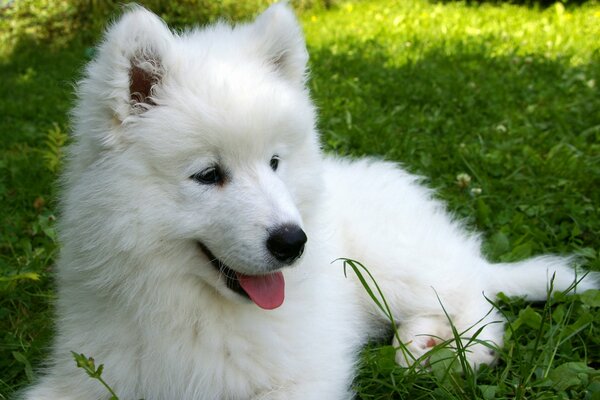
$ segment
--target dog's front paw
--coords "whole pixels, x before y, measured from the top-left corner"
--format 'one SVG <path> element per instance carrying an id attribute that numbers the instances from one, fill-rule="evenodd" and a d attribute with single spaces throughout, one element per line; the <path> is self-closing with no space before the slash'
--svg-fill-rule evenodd
<path id="1" fill-rule="evenodd" d="M 498 356 L 498 347 L 502 342 L 502 325 L 498 324 L 483 325 L 481 322 L 462 331 L 458 330 L 458 343 L 449 323 L 445 317 L 433 316 L 415 319 L 402 324 L 398 328 L 398 335 L 394 337 L 392 344 L 396 350 L 396 361 L 400 366 L 407 367 L 417 364 L 423 367 L 430 367 L 434 354 L 444 348 L 452 349 L 455 359 L 463 356 L 472 369 L 476 369 L 485 364 L 490 366 L 496 363 Z"/>
<path id="2" fill-rule="evenodd" d="M 396 362 L 403 367 L 409 367 L 416 363 L 425 366 L 428 364 L 430 352 L 446 338 L 450 337 L 452 332 L 446 320 L 440 316 L 428 316 L 415 318 L 404 322 L 398 326 L 398 335 L 395 335 L 392 344 L 396 350 Z"/>

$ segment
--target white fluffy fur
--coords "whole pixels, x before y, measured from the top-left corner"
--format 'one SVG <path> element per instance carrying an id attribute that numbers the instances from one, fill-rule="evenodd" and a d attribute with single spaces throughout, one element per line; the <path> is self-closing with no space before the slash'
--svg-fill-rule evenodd
<path id="1" fill-rule="evenodd" d="M 388 298 L 403 340 L 416 357 L 426 353 L 429 335 L 451 338 L 451 333 L 436 293 L 465 339 L 483 325 L 501 319 L 484 298 L 499 292 L 544 300 L 550 275 L 556 273 L 555 288 L 563 291 L 576 278 L 566 259 L 551 257 L 538 258 L 513 265 L 490 265 L 481 254 L 479 237 L 466 232 L 415 178 L 394 164 L 372 160 L 344 161 L 321 154 L 315 127 L 315 110 L 304 85 L 307 55 L 300 27 L 288 7 L 280 4 L 271 7 L 252 23 L 232 27 L 224 23 L 176 35 L 156 16 L 141 8 L 131 8 L 108 32 L 79 87 L 79 101 L 74 113 L 75 139 L 65 173 L 60 234 L 63 245 L 57 267 L 57 334 L 47 370 L 35 385 L 23 393 L 25 399 L 108 399 L 106 390 L 74 365 L 70 351 L 82 352 L 105 365 L 104 378 L 123 399 L 349 399 L 357 352 L 367 339 L 386 331 L 387 323 L 352 276 L 345 278 L 339 257 L 355 258 L 371 269 Z M 245 273 L 265 273 L 266 229 L 288 221 L 302 226 L 309 238 L 304 255 L 291 268 L 285 268 L 286 298 L 280 309 L 266 311 L 231 291 L 195 243 L 200 240 L 232 268 Z M 133 104 L 129 90 L 130 68 L 135 62 L 159 78 L 152 90 L 153 104 Z M 188 177 L 214 163 L 224 166 L 230 179 L 222 186 L 200 184 Z M 467 355 L 474 366 L 494 362 L 494 355 L 482 344 L 472 344 Z M 503 324 L 489 324 L 478 338 L 502 346 Z M 281 156 L 280 168 L 274 173 L 268 164 L 274 154 Z M 596 282 L 588 278 L 579 284 L 579 291 L 597 286 Z M 412 363 L 399 353 L 400 364 Z"/>

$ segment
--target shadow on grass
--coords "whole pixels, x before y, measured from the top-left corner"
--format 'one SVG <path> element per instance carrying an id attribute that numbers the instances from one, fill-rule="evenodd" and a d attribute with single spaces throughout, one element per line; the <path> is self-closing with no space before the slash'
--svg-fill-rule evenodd
<path id="1" fill-rule="evenodd" d="M 462 202 L 466 192 L 456 185 L 456 174 L 466 171 L 473 179 L 472 185 L 483 189 L 482 198 L 498 211 L 508 202 L 517 205 L 534 201 L 541 205 L 527 211 L 528 216 L 548 218 L 553 225 L 560 226 L 563 220 L 574 220 L 583 227 L 580 238 L 589 245 L 598 227 L 587 226 L 586 216 L 600 200 L 599 192 L 595 189 L 600 183 L 599 153 L 600 127 L 600 101 L 597 87 L 600 77 L 600 59 L 597 53 L 591 63 L 573 67 L 566 58 L 550 59 L 534 54 L 523 56 L 490 56 L 485 50 L 464 46 L 411 53 L 411 59 L 401 66 L 392 66 L 386 50 L 370 43 L 366 46 L 357 45 L 351 54 L 334 54 L 327 49 L 313 50 L 311 67 L 313 96 L 320 109 L 320 127 L 326 147 L 345 154 L 359 155 L 372 154 L 403 162 L 410 169 L 431 178 L 434 186 L 441 189 L 444 196 Z M 477 221 L 484 228 L 492 228 L 484 221 Z M 472 209 L 464 215 L 474 215 Z"/>
<path id="2" fill-rule="evenodd" d="M 73 99 L 73 85 L 84 62 L 84 46 L 77 44 L 59 47 L 22 37 L 16 44 L 11 56 L 0 59 L 0 91 L 4 94 L 0 99 L 0 183 L 0 222 L 3 228 L 0 234 L 0 277 L 8 277 L 25 273 L 38 273 L 41 280 L 35 281 L 27 279 L 9 282 L 0 282 L 0 335 L 2 342 L 0 349 L 0 398 L 5 398 L 16 389 L 29 380 L 33 365 L 39 365 L 51 336 L 52 322 L 49 306 L 52 295 L 52 287 L 49 273 L 57 245 L 43 230 L 41 226 L 46 227 L 54 212 L 55 175 L 47 169 L 44 157 L 46 134 L 55 125 L 66 131 L 68 125 L 67 114 Z"/>

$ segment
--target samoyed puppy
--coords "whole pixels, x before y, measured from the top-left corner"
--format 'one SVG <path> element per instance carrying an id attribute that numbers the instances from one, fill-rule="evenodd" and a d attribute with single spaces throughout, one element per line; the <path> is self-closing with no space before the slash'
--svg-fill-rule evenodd
<path id="1" fill-rule="evenodd" d="M 322 154 L 315 126 L 316 113 L 306 86 L 308 54 L 299 24 L 288 6 L 276 3 L 251 23 L 233 26 L 223 23 L 183 33 L 173 33 L 157 16 L 140 7 L 131 7 L 107 32 L 78 87 L 78 102 L 73 113 L 74 137 L 63 178 L 62 211 L 59 227 L 62 249 L 57 265 L 56 336 L 45 374 L 22 395 L 27 399 L 109 399 L 109 392 L 75 365 L 71 350 L 91 356 L 104 365 L 103 378 L 122 399 L 349 399 L 359 349 L 368 339 L 388 332 L 391 324 L 366 293 L 351 270 L 346 278 L 340 257 L 357 260 L 369 268 L 385 296 L 398 329 L 394 345 L 398 347 L 397 361 L 402 365 L 426 362 L 427 352 L 436 344 L 453 338 L 447 313 L 467 346 L 466 356 L 472 367 L 493 363 L 503 336 L 502 318 L 485 299 L 501 292 L 536 300 L 545 299 L 551 277 L 555 289 L 566 290 L 577 277 L 566 258 L 540 257 L 513 264 L 490 264 L 482 255 L 480 238 L 467 232 L 414 176 L 391 163 L 372 160 L 345 160 Z M 578 291 L 597 287 L 596 279 L 589 276 L 579 282 Z"/>

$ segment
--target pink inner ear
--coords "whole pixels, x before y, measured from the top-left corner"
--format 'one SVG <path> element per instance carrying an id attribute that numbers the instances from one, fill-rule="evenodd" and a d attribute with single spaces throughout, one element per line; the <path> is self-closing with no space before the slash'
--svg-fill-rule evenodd
<path id="1" fill-rule="evenodd" d="M 154 101 L 150 98 L 152 86 L 158 82 L 158 76 L 151 73 L 136 65 L 132 64 L 130 72 L 130 93 L 131 99 L 135 104 L 140 103 L 145 103 L 151 105 L 156 105 Z"/>

